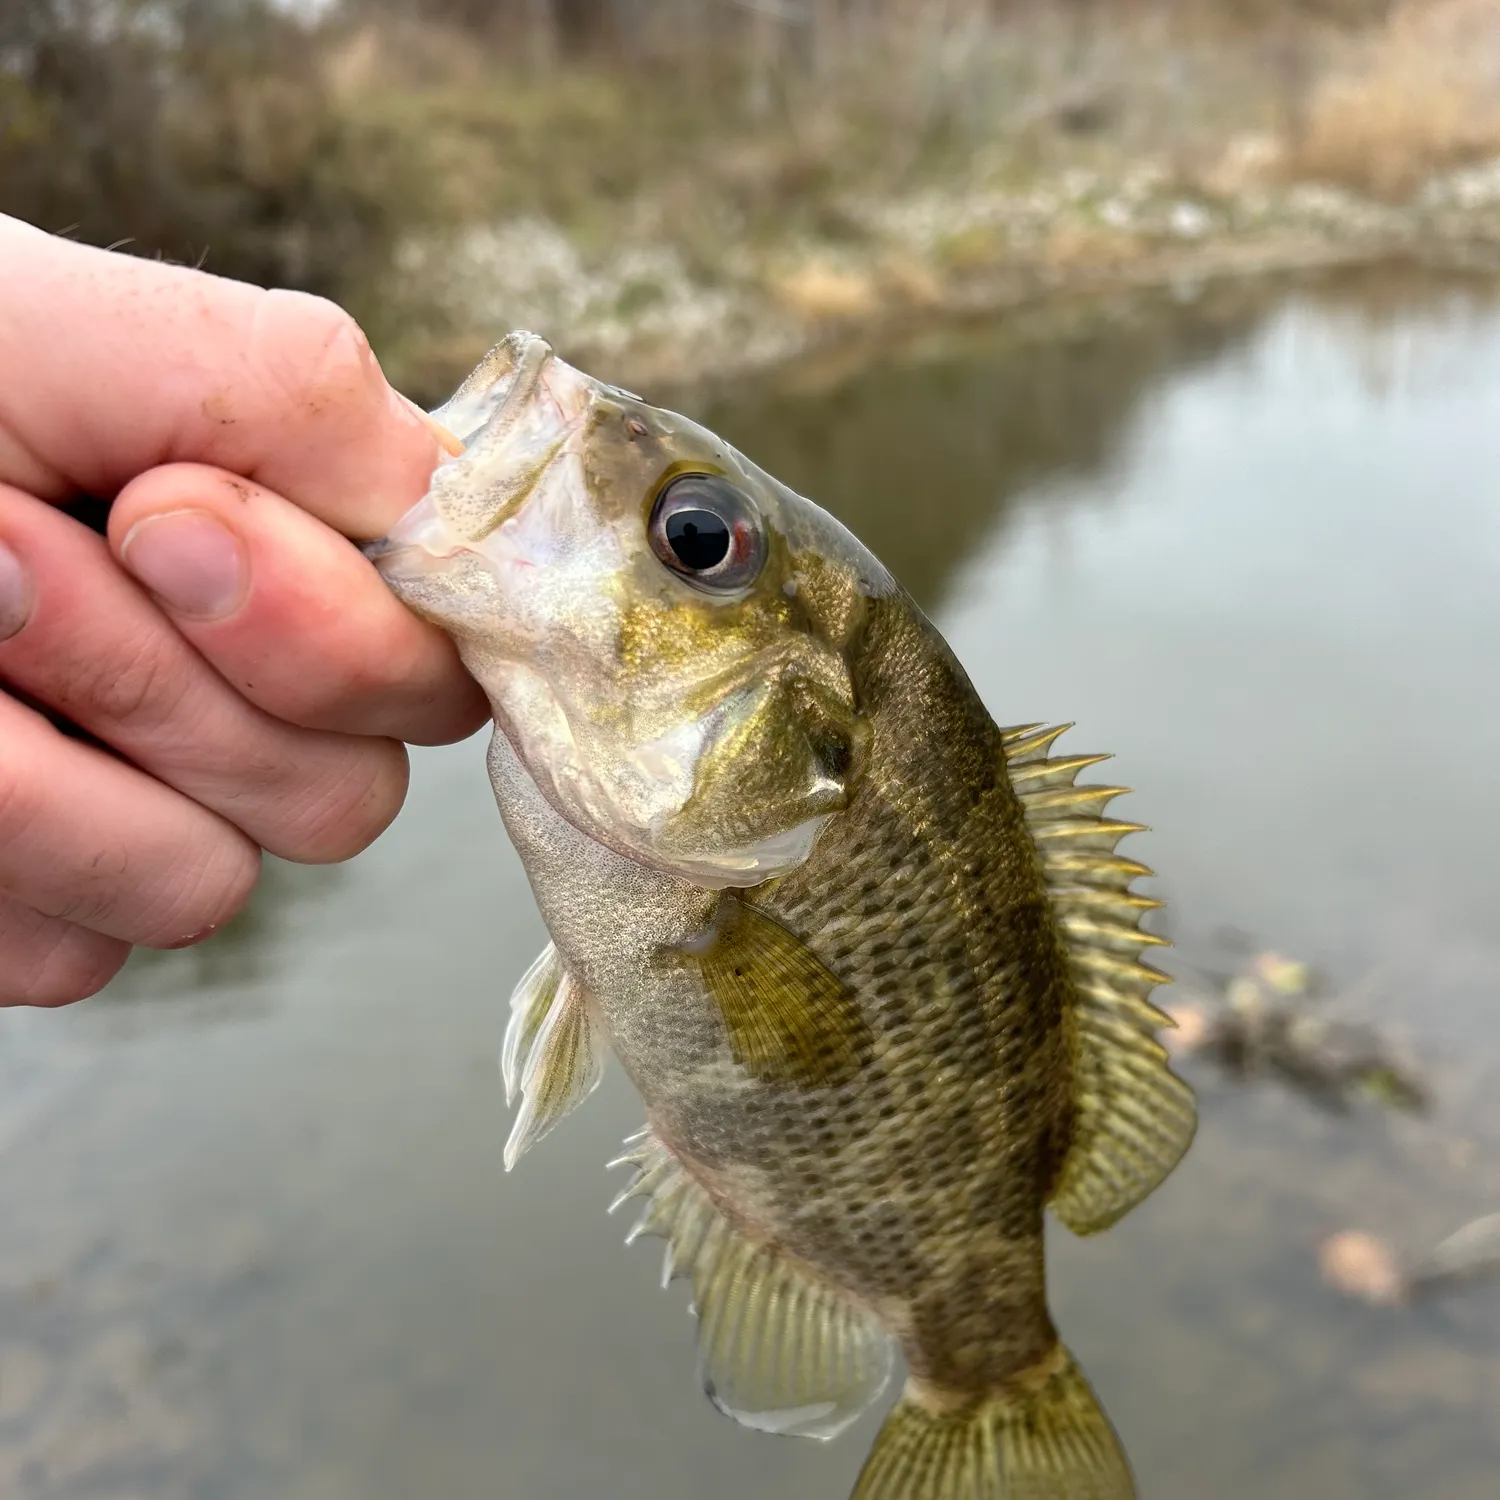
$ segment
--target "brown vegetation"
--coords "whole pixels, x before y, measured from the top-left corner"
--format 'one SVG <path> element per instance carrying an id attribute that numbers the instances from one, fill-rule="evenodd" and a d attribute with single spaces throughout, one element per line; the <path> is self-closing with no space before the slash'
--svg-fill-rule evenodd
<path id="1" fill-rule="evenodd" d="M 7 0 L 0 8 L 0 209 L 96 243 L 126 242 L 138 252 L 187 261 L 206 260 L 225 274 L 339 293 L 385 259 L 412 179 L 398 171 L 411 157 L 405 146 L 341 107 L 327 79 L 324 54 L 288 14 L 258 0 L 183 0 L 167 6 L 143 0 Z"/>
<path id="2" fill-rule="evenodd" d="M 330 294 L 356 310 L 402 377 L 436 390 L 497 326 L 529 317 L 563 333 L 589 326 L 589 352 L 606 356 L 624 340 L 693 339 L 696 318 L 722 341 L 754 342 L 762 312 L 826 327 L 950 300 L 950 285 L 1018 262 L 1087 271 L 1127 265 L 1153 242 L 1238 232 L 1235 202 L 1287 179 L 1320 179 L 1389 199 L 1413 192 L 1431 172 L 1500 150 L 1500 0 L 1284 0 L 648 0 L 350 0 L 302 10 L 271 0 L 6 0 L 0 7 L 0 209 L 82 238 Z"/>
<path id="3" fill-rule="evenodd" d="M 1500 0 L 1402 0 L 1379 31 L 1350 40 L 1343 59 L 1313 88 L 1303 128 L 1290 161 L 1299 174 L 1334 181 L 1388 200 L 1406 197 L 1436 172 L 1500 153 Z"/>

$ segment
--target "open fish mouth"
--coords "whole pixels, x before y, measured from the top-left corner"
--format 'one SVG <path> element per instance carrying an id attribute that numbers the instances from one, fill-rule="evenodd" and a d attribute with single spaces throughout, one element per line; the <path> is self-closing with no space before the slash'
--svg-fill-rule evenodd
<path id="1" fill-rule="evenodd" d="M 502 340 L 449 400 L 430 416 L 464 445 L 463 450 L 437 467 L 427 495 L 380 538 L 361 548 L 392 583 L 409 568 L 421 569 L 464 549 L 475 550 L 515 513 L 585 420 L 597 388 L 592 380 L 557 359 L 549 342 L 535 334 L 518 330 Z"/>
<path id="2" fill-rule="evenodd" d="M 545 368 L 555 355 L 551 345 L 541 336 L 525 331 L 514 331 L 495 346 L 449 400 L 430 414 L 467 446 L 479 432 L 497 421 L 501 424 L 515 416 L 535 394 Z"/>

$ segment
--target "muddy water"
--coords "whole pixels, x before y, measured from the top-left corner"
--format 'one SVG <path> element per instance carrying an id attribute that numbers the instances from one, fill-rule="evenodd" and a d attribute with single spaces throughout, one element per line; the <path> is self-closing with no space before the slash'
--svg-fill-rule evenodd
<path id="1" fill-rule="evenodd" d="M 1314 1249 L 1329 1231 L 1361 1226 L 1413 1253 L 1500 1201 L 1500 933 L 1494 778 L 1500 739 L 1500 305 L 1475 285 L 1378 279 L 1068 308 L 904 350 L 856 373 L 813 369 L 712 411 L 727 435 L 859 529 L 934 612 L 1000 720 L 1077 719 L 1076 748 L 1115 750 L 1131 813 L 1154 825 L 1132 852 L 1159 868 L 1187 988 L 1235 946 L 1269 944 L 1319 964 L 1352 1006 L 1401 1036 L 1431 1076 L 1439 1104 L 1429 1120 L 1326 1113 L 1275 1085 L 1237 1086 L 1190 1062 L 1205 1114 L 1199 1144 L 1167 1189 L 1096 1243 L 1053 1236 L 1056 1315 L 1126 1438 L 1148 1499 L 1493 1500 L 1500 1457 L 1500 1289 L 1475 1288 L 1404 1312 L 1363 1308 L 1320 1285 Z M 103 1001 L 58 1015 L 0 1015 L 0 1494 L 20 1500 L 365 1500 L 619 1497 L 842 1500 L 861 1459 L 870 1424 L 828 1448 L 738 1431 L 698 1394 L 684 1291 L 659 1292 L 654 1249 L 622 1250 L 603 1165 L 639 1114 L 619 1074 L 507 1178 L 498 1159 L 508 1126 L 494 1063 L 509 986 L 544 940 L 518 865 L 499 833 L 476 743 L 417 756 L 411 805 L 377 849 L 336 874 L 276 868 L 250 920 L 201 952 L 137 963 Z"/>

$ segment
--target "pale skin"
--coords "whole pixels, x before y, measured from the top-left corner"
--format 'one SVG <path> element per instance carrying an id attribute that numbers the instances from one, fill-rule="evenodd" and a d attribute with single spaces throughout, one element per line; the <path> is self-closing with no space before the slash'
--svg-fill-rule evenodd
<path id="1" fill-rule="evenodd" d="M 356 324 L 331 303 L 76 245 L 0 215 L 0 1004 L 60 1005 L 104 987 L 135 946 L 186 947 L 222 927 L 251 895 L 264 851 L 308 864 L 345 860 L 369 844 L 396 815 L 407 785 L 404 745 L 454 742 L 486 720 L 484 702 L 445 637 L 404 610 L 353 543 L 379 536 L 422 495 L 443 447 L 420 413 L 388 385 Z M 105 540 L 58 508 L 81 495 L 113 500 Z M 59 731 L 43 709 L 80 727 L 107 749 Z"/>

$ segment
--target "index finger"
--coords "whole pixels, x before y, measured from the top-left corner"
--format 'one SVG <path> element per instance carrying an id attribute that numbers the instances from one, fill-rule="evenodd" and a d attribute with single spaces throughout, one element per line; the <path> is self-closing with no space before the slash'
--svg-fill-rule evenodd
<path id="1" fill-rule="evenodd" d="M 55 502 L 80 492 L 109 497 L 137 474 L 173 461 L 200 461 L 248 477 L 282 494 L 348 536 L 376 538 L 421 495 L 443 450 L 419 411 L 389 386 L 358 324 L 335 304 L 306 294 L 258 288 L 198 271 L 86 247 L 0 215 L 0 479 Z"/>

